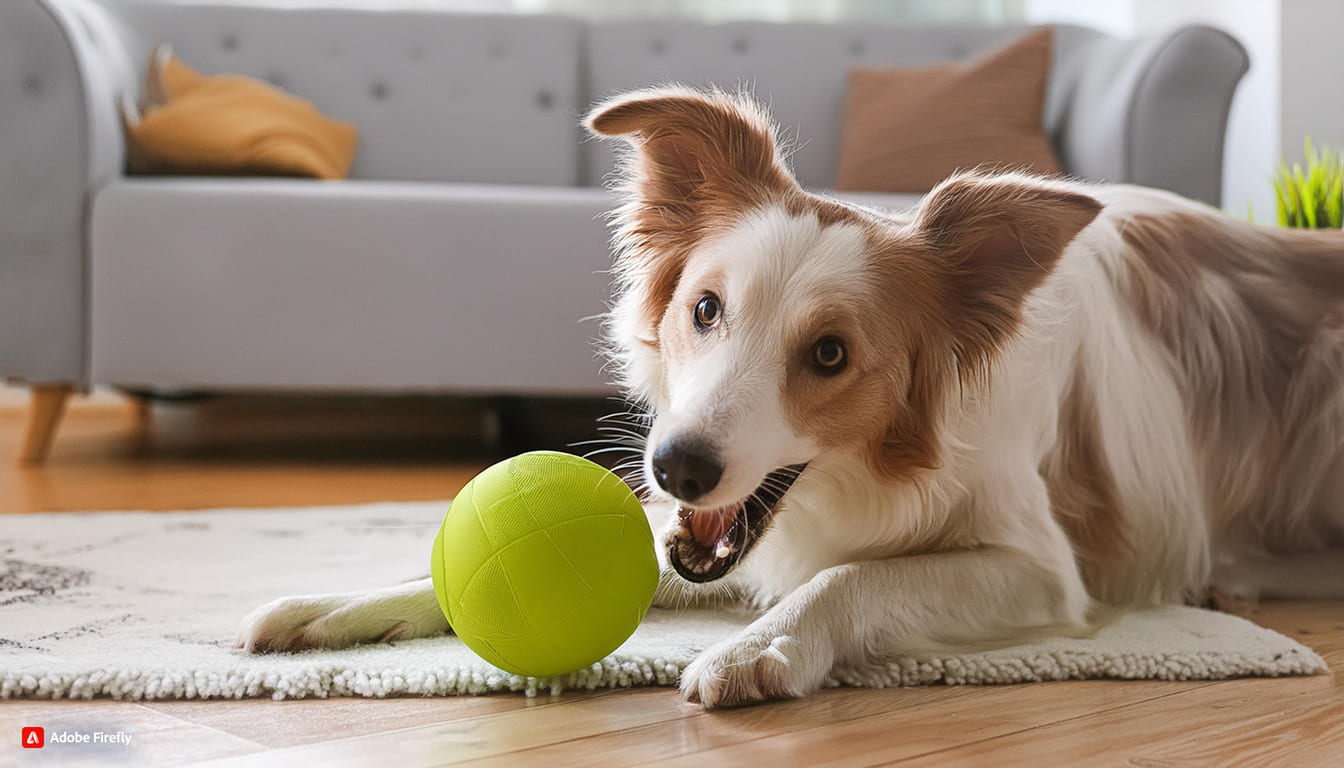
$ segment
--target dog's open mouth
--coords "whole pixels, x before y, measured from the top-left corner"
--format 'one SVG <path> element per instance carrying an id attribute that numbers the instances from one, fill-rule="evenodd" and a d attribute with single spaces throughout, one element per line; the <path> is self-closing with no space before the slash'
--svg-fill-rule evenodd
<path id="1" fill-rule="evenodd" d="M 680 576 L 688 581 L 699 583 L 713 581 L 723 577 L 740 561 L 767 529 L 778 504 L 807 465 L 798 463 L 771 472 L 754 492 L 739 502 L 715 509 L 693 509 L 682 506 L 678 507 L 679 524 L 667 542 L 669 563 Z"/>

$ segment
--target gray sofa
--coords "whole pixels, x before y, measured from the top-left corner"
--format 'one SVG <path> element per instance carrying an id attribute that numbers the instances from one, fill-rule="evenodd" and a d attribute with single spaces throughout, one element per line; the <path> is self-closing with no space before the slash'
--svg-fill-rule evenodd
<path id="1" fill-rule="evenodd" d="M 607 145 L 584 141 L 578 122 L 588 103 L 613 92 L 669 80 L 751 86 L 799 143 L 791 162 L 804 185 L 824 190 L 833 180 L 846 71 L 853 65 L 916 65 L 963 58 L 1023 31 L 1019 28 L 624 21 L 593 23 L 566 17 L 187 4 L 137 0 L 6 0 L 0 8 L 0 292 L 0 376 L 58 393 L 103 384 L 138 388 L 558 394 L 606 393 L 592 343 L 608 292 L 605 212 L 612 199 L 599 185 L 613 162 Z M 1242 46 L 1217 29 L 1189 26 L 1157 39 L 1119 40 L 1081 27 L 1059 28 L 1045 120 L 1067 170 L 1081 177 L 1140 183 L 1218 203 L 1224 130 L 1230 98 L 1248 63 Z M 236 178 L 126 177 L 116 106 L 120 93 L 133 93 L 152 46 L 167 42 L 203 72 L 241 72 L 271 81 L 360 126 L 362 138 L 350 181 L 338 182 Z M 875 205 L 903 207 L 914 201 L 900 196 L 846 195 Z"/>

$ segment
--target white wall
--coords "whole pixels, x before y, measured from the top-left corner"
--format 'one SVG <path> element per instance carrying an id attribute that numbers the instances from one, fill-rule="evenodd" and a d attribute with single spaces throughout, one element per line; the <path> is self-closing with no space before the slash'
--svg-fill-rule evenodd
<path id="1" fill-rule="evenodd" d="M 1134 0 L 1106 0 L 1081 3 L 1077 0 L 1027 0 L 1024 13 L 1027 21 L 1033 23 L 1062 23 L 1088 27 L 1119 37 L 1129 37 L 1134 34 L 1136 13 Z"/>
<path id="2" fill-rule="evenodd" d="M 1281 34 L 1282 38 L 1280 94 L 1281 106 L 1281 153 L 1289 163 L 1302 160 L 1302 140 L 1309 134 L 1317 145 L 1325 143 L 1344 148 L 1344 92 L 1340 82 L 1344 72 L 1344 0 L 1281 0 L 1282 10 Z"/>

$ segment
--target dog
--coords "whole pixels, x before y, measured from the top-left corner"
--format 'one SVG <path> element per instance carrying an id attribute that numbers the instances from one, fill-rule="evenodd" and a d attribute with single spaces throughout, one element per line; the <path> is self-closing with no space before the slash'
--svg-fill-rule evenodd
<path id="1" fill-rule="evenodd" d="M 737 636 L 703 652 L 681 674 L 683 697 L 709 708 L 806 695 L 824 685 L 833 666 L 881 660 L 879 654 L 1008 642 L 1041 633 L 1087 633 L 1109 612 L 1204 599 L 1212 588 L 1238 598 L 1344 598 L 1344 235 L 1255 226 L 1164 191 L 1004 172 L 961 171 L 938 185 L 910 212 L 890 214 L 803 191 L 791 175 L 769 116 L 747 96 L 668 86 L 627 94 L 596 107 L 586 122 L 593 134 L 623 140 L 622 205 L 614 214 L 615 298 L 607 328 L 620 383 L 647 412 L 647 442 L 639 453 L 664 574 L 659 603 L 728 595 L 755 610 L 755 620 Z M 240 644 L 251 651 L 330 647 L 448 631 L 427 580 L 376 592 L 281 599 L 246 618 Z"/>

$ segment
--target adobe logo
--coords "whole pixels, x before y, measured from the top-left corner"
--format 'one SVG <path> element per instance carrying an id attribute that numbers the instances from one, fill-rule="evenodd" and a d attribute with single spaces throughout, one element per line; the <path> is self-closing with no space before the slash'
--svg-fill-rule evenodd
<path id="1" fill-rule="evenodd" d="M 23 748 L 32 749 L 43 748 L 45 743 L 45 732 L 43 727 L 23 727 L 21 733 L 21 741 Z"/>

